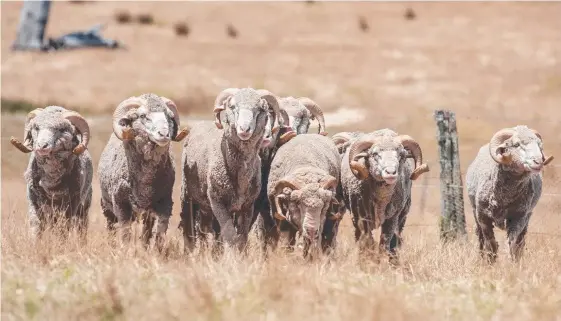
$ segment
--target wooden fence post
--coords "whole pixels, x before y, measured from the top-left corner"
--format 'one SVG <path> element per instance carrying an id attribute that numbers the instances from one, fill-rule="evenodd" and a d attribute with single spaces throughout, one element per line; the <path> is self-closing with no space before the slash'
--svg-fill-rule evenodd
<path id="1" fill-rule="evenodd" d="M 454 112 L 446 110 L 436 110 L 434 116 L 437 126 L 437 136 L 440 165 L 441 217 L 440 222 L 440 234 L 441 238 L 444 242 L 462 237 L 467 235 L 464 210 L 463 193 L 463 186 L 460 167 L 460 162 L 456 121 Z"/>

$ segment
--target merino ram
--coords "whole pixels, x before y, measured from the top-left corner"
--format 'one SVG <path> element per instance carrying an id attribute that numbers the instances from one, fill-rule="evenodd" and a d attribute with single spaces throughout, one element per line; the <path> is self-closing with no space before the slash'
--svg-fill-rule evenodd
<path id="1" fill-rule="evenodd" d="M 131 224 L 138 218 L 142 217 L 143 221 L 142 238 L 147 247 L 153 235 L 153 228 L 156 223 L 156 248 L 161 250 L 172 212 L 172 190 L 175 179 L 174 161 L 170 151 L 170 141 L 180 142 L 188 133 L 187 127 L 179 132 L 180 120 L 177 106 L 167 98 L 148 93 L 135 97 L 130 97 L 119 104 L 113 115 L 113 132 L 101 155 L 98 168 L 101 191 L 101 206 L 107 221 L 107 228 L 113 234 L 118 223 L 121 227 L 123 240 L 130 240 Z"/>
<path id="2" fill-rule="evenodd" d="M 498 244 L 495 239 L 493 225 L 507 232 L 511 259 L 515 261 L 519 260 L 523 252 L 528 225 L 532 213 L 540 198 L 542 191 L 542 168 L 553 160 L 553 156 L 545 157 L 543 151 L 543 145 L 541 136 L 537 131 L 524 126 L 517 126 L 510 128 L 504 128 L 495 133 L 488 144 L 481 147 L 476 157 L 467 169 L 466 180 L 469 199 L 474 213 L 480 252 L 491 263 L 495 262 L 497 256 Z"/>
<path id="3" fill-rule="evenodd" d="M 28 213 L 30 221 L 32 236 L 40 237 L 46 226 L 56 222 L 60 219 L 58 212 L 63 212 L 68 227 L 77 227 L 83 242 L 87 238 L 88 216 L 92 195 L 92 181 L 93 169 L 91 157 L 87 149 L 90 136 L 90 131 L 88 123 L 79 113 L 57 106 L 49 106 L 43 109 L 39 107 L 29 113 L 26 119 L 23 144 L 12 136 L 11 143 L 23 153 L 31 153 L 27 169 L 24 175 L 27 185 L 27 196 L 29 203 Z"/>
<path id="4" fill-rule="evenodd" d="M 375 244 L 372 234 L 373 230 L 381 226 L 381 233 L 379 247 L 380 251 L 389 254 L 391 259 L 396 258 L 396 248 L 400 246 L 402 230 L 411 205 L 411 190 L 412 180 L 416 179 L 423 173 L 429 171 L 428 166 L 423 163 L 422 152 L 418 143 L 408 135 L 400 135 L 389 129 L 383 129 L 370 133 L 353 135 L 354 139 L 344 154 L 342 163 L 341 176 L 345 205 L 352 214 L 355 236 L 362 250 L 368 249 Z M 407 161 L 409 152 L 414 160 L 414 167 Z"/>
<path id="5" fill-rule="evenodd" d="M 182 178 L 182 193 L 181 226 L 183 230 L 185 252 L 190 252 L 195 245 L 196 230 L 195 223 L 199 221 L 201 232 L 213 231 L 217 240 L 221 239 L 231 246 L 236 246 L 241 250 L 245 248 L 254 210 L 254 204 L 261 188 L 261 161 L 259 153 L 262 146 L 270 108 L 281 127 L 282 123 L 277 97 L 266 90 L 256 90 L 252 88 L 227 88 L 216 97 L 214 109 L 215 123 L 205 122 L 194 126 L 184 144 L 182 160 L 183 173 Z M 271 132 L 278 132 L 275 125 Z"/>
<path id="6" fill-rule="evenodd" d="M 319 105 L 309 98 L 305 97 L 295 98 L 291 96 L 287 97 L 280 98 L 280 107 L 286 111 L 289 117 L 291 126 L 297 134 L 303 134 L 308 133 L 309 127 L 311 123 L 311 120 L 317 119 L 319 124 L 318 130 L 318 134 L 325 136 L 327 135 L 323 112 Z"/>
<path id="7" fill-rule="evenodd" d="M 314 253 L 318 250 L 328 210 L 332 203 L 337 204 L 336 191 L 339 181 L 341 162 L 336 146 L 329 138 L 316 134 L 303 134 L 295 137 L 280 148 L 272 162 L 268 185 L 268 196 L 271 207 L 271 216 L 275 217 L 278 228 L 283 221 L 291 226 L 288 232 L 288 236 L 290 247 L 294 247 L 296 234 L 300 232 L 304 240 L 304 256 L 308 255 L 310 247 Z M 283 211 L 285 207 L 287 211 Z"/>

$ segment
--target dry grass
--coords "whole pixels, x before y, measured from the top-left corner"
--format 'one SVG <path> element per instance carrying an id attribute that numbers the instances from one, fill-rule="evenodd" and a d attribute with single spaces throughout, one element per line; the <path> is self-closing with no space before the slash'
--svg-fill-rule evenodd
<path id="1" fill-rule="evenodd" d="M 110 23 L 104 34 L 127 44 L 129 51 L 84 50 L 53 54 L 13 53 L 8 49 L 15 36 L 21 2 L 2 2 L 2 98 L 44 104 L 54 101 L 87 113 L 92 129 L 90 148 L 95 167 L 111 129 L 108 116 L 123 98 L 149 91 L 175 99 L 184 117 L 213 119 L 210 111 L 215 95 L 226 86 L 266 88 L 280 95 L 309 96 L 326 109 L 329 134 L 344 130 L 370 130 L 389 127 L 418 139 L 432 171 L 414 184 L 412 207 L 405 233 L 402 266 L 396 268 L 359 261 L 355 252 L 352 229 L 348 217 L 343 221 L 340 249 L 332 260 L 306 264 L 296 255 L 277 254 L 264 263 L 254 249 L 245 260 L 230 253 L 217 260 L 202 256 L 192 260 L 182 257 L 178 224 L 180 173 L 176 174 L 174 213 L 168 234 L 169 250 L 165 258 L 139 248 L 112 248 L 108 245 L 99 203 L 99 187 L 94 173 L 94 194 L 87 247 L 80 247 L 76 241 L 61 242 L 52 237 L 36 247 L 27 236 L 25 187 L 22 176 L 29 157 L 12 149 L 8 137 L 22 135 L 24 114 L 2 114 L 2 199 L 2 320 L 150 320 L 157 319 L 242 320 L 363 320 L 382 319 L 405 320 L 561 320 L 561 196 L 561 167 L 557 162 L 545 171 L 544 193 L 530 224 L 527 256 L 519 266 L 508 263 L 503 233 L 499 233 L 500 259 L 492 268 L 478 262 L 469 207 L 465 204 L 470 242 L 442 249 L 436 233 L 439 209 L 437 148 L 432 110 L 441 106 L 457 113 L 460 138 L 461 165 L 464 172 L 477 151 L 498 128 L 524 123 L 542 132 L 548 153 L 557 157 L 561 151 L 559 103 L 561 99 L 561 53 L 559 3 L 415 3 L 416 19 L 407 22 L 403 3 L 304 3 L 142 2 L 134 3 L 107 1 L 80 6 L 53 1 L 47 35 L 58 35 L 111 19 L 114 12 L 147 13 L 167 19 L 148 25 Z M 189 21 L 189 41 L 175 41 L 176 35 L 169 31 L 175 21 Z M 225 22 L 236 26 L 241 35 L 233 42 L 225 31 Z M 357 16 L 368 17 L 368 33 L 357 28 Z M 181 145 L 173 144 L 174 161 L 179 169 Z M 362 116 L 344 114 L 346 110 L 362 110 Z M 16 103 L 11 110 L 28 108 L 27 103 Z M 340 121 L 347 116 L 355 116 L 351 125 Z"/>

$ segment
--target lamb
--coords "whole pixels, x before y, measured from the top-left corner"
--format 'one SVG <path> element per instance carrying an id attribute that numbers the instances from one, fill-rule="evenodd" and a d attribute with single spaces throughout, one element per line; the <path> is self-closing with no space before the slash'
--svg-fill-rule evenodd
<path id="1" fill-rule="evenodd" d="M 195 230 L 194 223 L 198 221 L 203 225 L 200 229 L 207 231 L 212 230 L 218 240 L 243 250 L 245 247 L 254 210 L 254 204 L 261 188 L 261 160 L 259 154 L 263 141 L 269 110 L 272 109 L 280 127 L 283 123 L 276 96 L 266 90 L 258 90 L 251 88 L 229 88 L 222 91 L 216 98 L 214 108 L 215 124 L 204 122 L 194 126 L 184 143 L 182 158 L 182 194 L 181 225 L 183 230 L 185 254 L 191 252 L 195 241 Z M 272 129 L 273 134 L 278 131 L 277 126 Z"/>
<path id="2" fill-rule="evenodd" d="M 188 133 L 188 128 L 179 131 L 180 125 L 179 113 L 174 102 L 167 98 L 151 93 L 146 93 L 139 96 L 130 97 L 119 104 L 113 114 L 113 131 L 100 157 L 98 168 L 101 192 L 101 208 L 107 220 L 107 228 L 112 236 L 116 231 L 117 223 L 122 233 L 122 241 L 130 241 L 132 223 L 137 219 L 143 218 L 142 240 L 146 248 L 149 244 L 156 224 L 156 235 L 155 244 L 158 251 L 162 250 L 164 239 L 173 207 L 172 190 L 175 179 L 174 161 L 170 151 L 170 141 L 180 142 Z"/>
<path id="3" fill-rule="evenodd" d="M 31 153 L 27 169 L 24 174 L 27 185 L 27 197 L 29 204 L 28 212 L 32 236 L 35 240 L 39 239 L 47 226 L 57 222 L 63 212 L 67 229 L 63 230 L 63 236 L 66 236 L 71 226 L 77 228 L 82 242 L 86 242 L 88 222 L 88 217 L 92 196 L 92 181 L 93 169 L 91 157 L 87 149 L 90 138 L 90 129 L 87 121 L 78 113 L 59 106 L 48 106 L 44 108 L 38 108 L 28 113 L 25 126 L 23 143 L 11 136 L 11 143 L 23 153 Z"/>
<path id="4" fill-rule="evenodd" d="M 267 187 L 269 202 L 271 206 L 271 215 L 276 219 L 276 224 L 279 228 L 282 221 L 287 222 L 291 227 L 288 232 L 290 247 L 294 246 L 296 234 L 299 231 L 303 237 L 304 243 L 303 253 L 306 258 L 312 249 L 312 258 L 319 251 L 320 237 L 322 233 L 328 210 L 332 203 L 337 204 L 336 191 L 339 181 L 341 162 L 336 146 L 331 139 L 318 134 L 303 134 L 296 136 L 279 149 L 271 164 L 271 168 Z M 288 211 L 282 211 L 286 207 Z"/>
<path id="5" fill-rule="evenodd" d="M 382 129 L 377 131 L 360 135 L 354 139 L 343 156 L 341 172 L 342 189 L 346 207 L 352 214 L 352 218 L 355 229 L 355 239 L 359 242 L 359 246 L 362 251 L 371 249 L 375 244 L 372 234 L 373 230 L 381 227 L 379 250 L 388 254 L 392 263 L 397 261 L 396 249 L 401 245 L 401 234 L 411 203 L 411 183 L 422 174 L 429 171 L 428 166 L 423 163 L 422 152 L 418 143 L 408 135 L 400 135 L 389 129 Z M 414 167 L 406 161 L 408 157 L 409 151 L 415 163 Z"/>
<path id="6" fill-rule="evenodd" d="M 466 175 L 466 183 L 470 203 L 473 209 L 476 225 L 476 234 L 479 240 L 479 249 L 482 257 L 487 259 L 491 263 L 495 263 L 497 256 L 498 244 L 495 239 L 493 224 L 501 230 L 506 230 L 508 239 L 511 260 L 518 262 L 523 253 L 528 225 L 532 213 L 540 198 L 542 191 L 542 175 L 541 170 L 553 160 L 553 156 L 545 157 L 543 151 L 542 137 L 537 131 L 524 125 L 520 125 L 515 127 L 502 129 L 495 133 L 489 142 L 480 148 L 479 152 L 468 168 Z"/>
<path id="7" fill-rule="evenodd" d="M 301 134 L 308 133 L 311 120 L 317 119 L 319 123 L 318 134 L 326 136 L 327 135 L 324 117 L 322 110 L 319 105 L 309 98 L 305 97 L 295 98 L 291 96 L 287 97 L 280 98 L 280 108 L 286 110 L 290 120 L 291 127 L 295 130 L 297 134 Z"/>

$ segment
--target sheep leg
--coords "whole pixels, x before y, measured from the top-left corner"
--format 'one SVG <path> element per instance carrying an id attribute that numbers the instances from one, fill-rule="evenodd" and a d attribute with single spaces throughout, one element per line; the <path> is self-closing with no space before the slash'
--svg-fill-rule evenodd
<path id="1" fill-rule="evenodd" d="M 148 249 L 150 242 L 151 239 L 153 235 L 153 228 L 155 223 L 155 219 L 154 215 L 151 214 L 153 213 L 145 212 L 142 217 L 143 221 L 143 228 L 141 238 L 145 249 Z"/>
<path id="2" fill-rule="evenodd" d="M 193 204 L 187 196 L 184 196 L 181 205 L 181 226 L 183 230 L 184 248 L 184 255 L 192 252 L 194 248 L 196 239 L 195 237 L 194 220 L 194 211 Z"/>
<path id="3" fill-rule="evenodd" d="M 398 228 L 399 224 L 399 215 L 394 215 L 394 216 L 384 221 L 381 226 L 381 230 L 379 246 L 380 253 L 386 253 L 390 259 L 390 263 L 394 264 L 398 264 L 398 258 L 396 249 L 395 245 L 395 241 L 392 247 L 392 242 L 396 237 L 396 232 Z"/>
<path id="4" fill-rule="evenodd" d="M 32 201 L 29 207 L 28 213 L 30 228 L 30 232 L 31 236 L 35 242 L 41 239 L 44 232 L 46 226 L 44 216 L 45 216 L 43 212 L 39 207 L 35 205 L 33 201 Z"/>
<path id="5" fill-rule="evenodd" d="M 403 231 L 411 205 L 411 198 L 409 198 L 404 208 L 401 212 L 399 216 L 398 223 L 397 231 L 392 238 L 390 242 L 390 247 L 393 248 L 400 249 L 403 243 Z"/>
<path id="6" fill-rule="evenodd" d="M 476 216 L 477 231 L 480 243 L 480 254 L 487 259 L 488 263 L 493 263 L 496 261 L 498 248 L 498 244 L 495 238 L 493 227 L 493 222 L 491 218 L 487 215 L 483 213 L 478 211 L 477 218 Z"/>
<path id="7" fill-rule="evenodd" d="M 115 196 L 113 200 L 114 207 L 113 211 L 118 219 L 118 226 L 121 232 L 121 239 L 123 243 L 129 243 L 131 240 L 132 231 L 133 213 L 131 205 L 128 202 L 119 200 Z"/>
<path id="8" fill-rule="evenodd" d="M 509 247 L 511 259 L 517 264 L 522 257 L 525 245 L 525 239 L 527 231 L 529 218 L 531 216 L 531 212 L 529 215 L 520 215 L 515 218 L 507 219 L 506 221 L 507 235 L 509 243 Z"/>
<path id="9" fill-rule="evenodd" d="M 158 214 L 156 218 L 156 230 L 155 245 L 158 252 L 162 252 L 163 248 L 164 248 L 165 238 L 169 224 L 169 220 L 170 216 L 166 214 Z"/>

